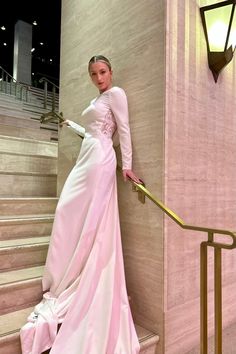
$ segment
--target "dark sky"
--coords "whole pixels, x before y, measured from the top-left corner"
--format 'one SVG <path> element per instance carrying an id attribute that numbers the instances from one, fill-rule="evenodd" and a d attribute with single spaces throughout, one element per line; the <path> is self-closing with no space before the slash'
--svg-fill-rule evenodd
<path id="1" fill-rule="evenodd" d="M 12 75 L 13 69 L 14 27 L 18 19 L 32 24 L 36 20 L 38 24 L 37 26 L 32 26 L 33 32 L 33 43 L 32 47 L 36 49 L 32 54 L 32 71 L 36 75 L 38 73 L 57 78 L 59 77 L 60 42 L 61 1 L 62 0 L 2 0 L 1 4 L 2 6 L 0 13 L 0 27 L 5 26 L 6 30 L 4 31 L 0 29 L 0 65 Z M 41 41 L 44 45 L 39 45 Z M 8 44 L 4 47 L 4 43 Z"/>

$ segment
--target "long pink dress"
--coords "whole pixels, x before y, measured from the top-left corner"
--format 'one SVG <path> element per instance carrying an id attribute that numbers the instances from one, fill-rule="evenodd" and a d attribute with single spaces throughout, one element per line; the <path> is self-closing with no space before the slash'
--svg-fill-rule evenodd
<path id="1" fill-rule="evenodd" d="M 113 146 L 112 137 L 116 131 L 118 132 L 122 156 L 123 169 L 131 169 L 132 154 L 126 94 L 120 87 L 112 87 L 93 100 L 89 106 L 83 113 L 86 123 L 85 128 L 69 120 L 71 128 L 84 137 L 78 159 L 67 179 L 59 200 L 56 212 L 43 280 L 44 297 L 41 303 L 36 306 L 34 312 L 28 317 L 28 322 L 21 330 L 22 354 L 39 354 L 52 347 L 50 354 L 139 354 L 139 345 L 130 310 L 126 289 L 121 242 L 117 196 L 116 173 L 116 158 Z M 58 333 L 57 332 L 58 324 L 62 324 Z"/>

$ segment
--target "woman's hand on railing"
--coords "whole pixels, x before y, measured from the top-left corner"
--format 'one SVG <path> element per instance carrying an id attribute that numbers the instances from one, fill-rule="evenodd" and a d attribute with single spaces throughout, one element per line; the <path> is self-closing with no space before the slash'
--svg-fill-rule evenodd
<path id="1" fill-rule="evenodd" d="M 60 126 L 62 127 L 63 125 L 70 126 L 69 121 L 70 120 L 65 120 L 62 122 L 60 122 Z"/>
<path id="2" fill-rule="evenodd" d="M 125 182 L 126 182 L 128 178 L 135 182 L 139 184 L 143 184 L 142 180 L 141 180 L 136 176 L 132 170 L 127 169 L 123 169 L 123 177 Z"/>

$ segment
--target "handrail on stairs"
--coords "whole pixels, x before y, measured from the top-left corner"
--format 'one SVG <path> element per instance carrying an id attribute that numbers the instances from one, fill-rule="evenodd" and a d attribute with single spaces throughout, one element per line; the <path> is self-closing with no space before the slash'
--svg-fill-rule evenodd
<path id="1" fill-rule="evenodd" d="M 25 100 L 27 103 L 28 99 L 28 94 L 29 88 L 30 86 L 19 81 L 18 81 L 9 73 L 1 66 L 0 67 L 0 91 L 1 91 L 7 94 L 8 92 L 10 95 L 14 95 L 17 98 L 21 100 L 25 97 Z M 25 91 L 25 96 L 24 93 L 24 89 Z M 14 88 L 14 92 L 13 94 L 13 90 Z"/>
<path id="2" fill-rule="evenodd" d="M 157 206 L 170 218 L 183 229 L 207 233 L 209 240 L 201 242 L 200 247 L 200 354 L 208 354 L 208 247 L 213 247 L 214 251 L 214 314 L 215 322 L 214 326 L 215 346 L 215 354 L 222 354 L 222 249 L 226 249 L 231 250 L 236 248 L 236 232 L 229 230 L 198 226 L 187 224 L 174 212 L 166 206 L 151 193 L 145 186 L 145 184 L 139 184 L 130 179 L 132 185 L 133 191 L 137 192 L 139 201 L 144 204 L 146 197 L 152 201 Z M 228 235 L 231 239 L 231 243 L 219 242 L 215 239 L 215 235 Z M 54 112 L 56 118 L 60 122 L 65 121 L 61 113 L 59 114 Z M 117 169 L 120 173 L 122 170 L 120 166 L 117 166 Z"/>
<path id="3" fill-rule="evenodd" d="M 39 81 L 39 83 L 43 83 L 44 85 L 44 108 L 47 109 L 48 107 L 48 85 L 51 85 L 52 89 L 52 105 L 51 107 L 52 111 L 50 112 L 54 113 L 55 111 L 55 106 L 56 92 L 60 91 L 59 90 L 59 86 L 58 86 L 54 83 L 45 77 L 42 77 Z M 46 118 L 44 114 L 43 114 L 41 118 L 41 122 L 43 122 L 45 119 Z"/>
<path id="4" fill-rule="evenodd" d="M 0 91 L 1 91 L 7 94 L 14 95 L 16 98 L 22 100 L 20 101 L 26 100 L 24 101 L 28 102 L 29 95 L 29 92 L 32 88 L 32 86 L 18 81 L 9 73 L 1 66 L 0 67 Z M 52 112 L 55 112 L 56 100 L 56 94 L 59 90 L 59 86 L 58 86 L 54 83 L 45 77 L 42 77 L 39 81 L 40 83 L 44 83 L 44 99 L 43 104 L 45 109 L 49 108 L 48 107 L 48 97 L 49 99 L 48 90 L 48 85 L 50 85 L 52 89 L 52 97 L 51 106 Z M 42 120 L 43 122 L 43 118 L 42 116 Z"/>
<path id="5" fill-rule="evenodd" d="M 197 226 L 187 224 L 175 213 L 165 205 L 146 189 L 145 185 L 135 183 L 134 181 L 131 181 L 134 191 L 138 192 L 139 200 L 143 203 L 145 203 L 145 197 L 149 198 L 157 206 L 169 217 L 183 229 L 188 230 L 203 232 L 207 233 L 209 240 L 201 242 L 200 247 L 200 354 L 208 354 L 208 247 L 213 247 L 214 251 L 214 314 L 215 321 L 214 325 L 215 347 L 215 354 L 222 354 L 222 249 L 232 249 L 236 248 L 236 232 L 228 230 Z M 226 235 L 230 237 L 232 242 L 231 243 L 219 242 L 213 238 L 216 235 Z"/>

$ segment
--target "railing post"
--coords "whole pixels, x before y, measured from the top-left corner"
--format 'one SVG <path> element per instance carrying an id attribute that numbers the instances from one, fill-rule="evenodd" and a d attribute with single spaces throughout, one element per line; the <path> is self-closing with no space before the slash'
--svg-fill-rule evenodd
<path id="1" fill-rule="evenodd" d="M 3 71 L 2 67 L 0 67 L 1 71 L 0 84 L 1 84 L 0 88 L 1 87 L 0 89 L 2 92 L 3 88 Z"/>
<path id="2" fill-rule="evenodd" d="M 10 77 L 10 95 L 12 95 L 12 79 Z"/>
<path id="3" fill-rule="evenodd" d="M 8 80 L 8 76 L 5 72 L 5 81 L 4 79 L 5 85 L 5 92 L 7 95 L 7 84 Z"/>
<path id="4" fill-rule="evenodd" d="M 214 252 L 214 283 L 215 313 L 215 354 L 222 354 L 222 256 L 222 252 L 221 248 L 219 248 L 215 247 Z"/>
<path id="5" fill-rule="evenodd" d="M 28 102 L 28 86 L 26 86 L 26 102 Z"/>
<path id="6" fill-rule="evenodd" d="M 22 102 L 23 98 L 23 87 L 21 84 L 20 91 L 20 99 Z"/>
<path id="7" fill-rule="evenodd" d="M 200 354 L 207 354 L 208 352 L 208 289 L 207 260 L 207 244 L 204 242 L 202 242 L 200 248 Z"/>
<path id="8" fill-rule="evenodd" d="M 44 108 L 47 109 L 47 93 L 48 85 L 46 80 L 44 80 Z"/>
<path id="9" fill-rule="evenodd" d="M 53 84 L 52 91 L 52 112 L 56 111 L 55 110 L 55 89 L 56 89 L 54 85 Z"/>

